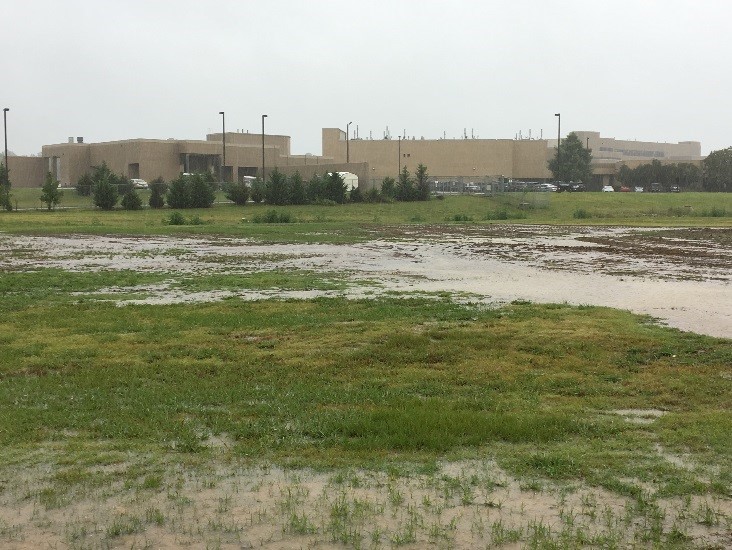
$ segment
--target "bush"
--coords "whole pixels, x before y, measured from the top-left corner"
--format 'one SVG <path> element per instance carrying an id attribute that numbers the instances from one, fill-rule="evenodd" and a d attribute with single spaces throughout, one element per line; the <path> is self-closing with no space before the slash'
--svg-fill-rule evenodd
<path id="1" fill-rule="evenodd" d="M 364 196 L 359 187 L 354 187 L 350 192 L 350 196 L 349 198 L 351 202 L 358 203 L 364 202 Z"/>
<path id="2" fill-rule="evenodd" d="M 172 212 L 168 218 L 163 220 L 163 223 L 169 225 L 185 225 L 186 223 L 184 216 L 179 212 Z"/>
<path id="3" fill-rule="evenodd" d="M 265 186 L 265 200 L 268 204 L 277 205 L 283 205 L 288 203 L 288 188 L 286 176 L 280 172 L 276 167 L 275 169 L 271 171 L 269 178 Z"/>
<path id="4" fill-rule="evenodd" d="M 158 209 L 163 207 L 165 204 L 165 193 L 167 190 L 167 186 L 162 178 L 157 178 L 151 182 L 150 185 L 151 194 L 148 202 L 150 207 Z"/>
<path id="5" fill-rule="evenodd" d="M 292 223 L 292 219 L 289 213 L 279 213 L 273 209 L 268 211 L 263 215 L 259 216 L 255 216 L 253 220 L 254 223 Z"/>
<path id="6" fill-rule="evenodd" d="M 142 200 L 138 193 L 134 189 L 130 189 L 123 197 L 121 203 L 122 207 L 126 210 L 138 210 L 142 209 Z"/>
<path id="7" fill-rule="evenodd" d="M 470 216 L 463 214 L 455 214 L 447 218 L 447 221 L 460 222 L 472 222 L 473 218 Z"/>
<path id="8" fill-rule="evenodd" d="M 93 201 L 96 206 L 104 210 L 112 210 L 115 206 L 119 197 L 117 190 L 117 186 L 111 183 L 108 177 L 104 177 L 104 178 L 96 182 L 93 187 Z"/>
<path id="9" fill-rule="evenodd" d="M 190 206 L 194 208 L 208 208 L 212 206 L 215 200 L 215 183 L 209 180 L 210 178 L 200 174 L 196 174 L 188 177 L 188 183 L 190 187 Z"/>
<path id="10" fill-rule="evenodd" d="M 262 202 L 264 198 L 264 185 L 261 179 L 257 178 L 253 183 L 251 191 L 251 198 L 253 202 L 258 203 Z"/>
<path id="11" fill-rule="evenodd" d="M 90 196 L 92 192 L 92 188 L 94 183 L 90 175 L 85 173 L 77 182 L 76 187 L 76 191 L 78 195 L 83 196 Z"/>
<path id="12" fill-rule="evenodd" d="M 578 219 L 587 219 L 591 217 L 591 213 L 583 208 L 577 208 L 573 213 L 573 218 Z"/>
<path id="13" fill-rule="evenodd" d="M 180 175 L 179 177 L 172 181 L 170 187 L 167 192 L 167 199 L 168 205 L 172 208 L 189 208 L 191 203 L 190 194 L 190 190 L 186 176 Z"/>
<path id="14" fill-rule="evenodd" d="M 229 184 L 225 195 L 227 199 L 233 202 L 238 205 L 245 205 L 249 198 L 250 192 L 249 188 L 247 184 L 243 182 L 237 182 Z"/>

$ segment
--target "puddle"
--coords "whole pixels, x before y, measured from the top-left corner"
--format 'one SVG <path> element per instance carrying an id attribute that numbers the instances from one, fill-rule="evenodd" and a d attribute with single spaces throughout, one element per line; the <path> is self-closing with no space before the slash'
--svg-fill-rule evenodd
<path id="1" fill-rule="evenodd" d="M 20 236 L 0 234 L 0 269 L 29 270 L 50 266 L 70 271 L 132 270 L 177 275 L 250 273 L 259 271 L 295 269 L 346 273 L 356 287 L 341 291 L 293 291 L 274 289 L 235 292 L 226 288 L 204 292 L 186 292 L 175 289 L 127 288 L 125 292 L 146 292 L 139 300 L 119 298 L 120 305 L 216 301 L 236 296 L 246 299 L 297 298 L 306 299 L 321 296 L 369 297 L 388 292 L 448 293 L 466 299 L 498 305 L 516 300 L 605 306 L 648 315 L 678 329 L 728 338 L 732 337 L 732 302 L 729 285 L 732 268 L 732 230 L 699 230 L 518 226 L 485 226 L 393 227 L 384 232 L 391 238 L 350 245 L 318 244 L 261 244 L 250 240 L 221 237 L 197 238 L 101 236 Z"/>

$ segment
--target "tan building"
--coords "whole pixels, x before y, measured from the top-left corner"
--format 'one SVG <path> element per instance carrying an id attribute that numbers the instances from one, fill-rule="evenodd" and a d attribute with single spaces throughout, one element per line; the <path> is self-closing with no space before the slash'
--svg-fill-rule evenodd
<path id="1" fill-rule="evenodd" d="M 291 137 L 282 135 L 264 135 L 265 171 L 276 167 L 287 175 L 298 171 L 306 180 L 315 173 L 350 172 L 358 175 L 360 188 L 378 187 L 386 176 L 395 177 L 404 165 L 413 174 L 420 163 L 426 165 L 432 180 L 461 180 L 464 184 L 494 181 L 499 178 L 529 181 L 544 181 L 552 179 L 546 163 L 555 155 L 556 140 L 534 139 L 351 139 L 346 142 L 346 132 L 337 128 L 323 128 L 322 133 L 323 156 L 291 154 Z M 86 144 L 81 137 L 64 143 L 43 146 L 41 157 L 10 157 L 11 182 L 17 187 L 39 187 L 49 171 L 66 187 L 75 185 L 81 176 L 104 161 L 113 172 L 132 178 L 172 180 L 182 173 L 210 172 L 226 181 L 242 181 L 245 176 L 260 176 L 262 169 L 262 134 L 226 132 L 226 165 L 222 167 L 223 142 L 221 133 L 208 134 L 205 140 L 138 139 Z M 594 187 L 614 183 L 614 176 L 623 164 L 634 165 L 658 159 L 662 162 L 701 162 L 701 143 L 691 141 L 674 144 L 617 140 L 603 137 L 597 132 L 574 132 L 593 152 Z"/>

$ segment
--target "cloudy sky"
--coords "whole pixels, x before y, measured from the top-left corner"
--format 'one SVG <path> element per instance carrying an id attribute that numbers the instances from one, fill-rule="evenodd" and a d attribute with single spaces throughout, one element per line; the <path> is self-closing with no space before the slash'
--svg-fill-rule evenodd
<path id="1" fill-rule="evenodd" d="M 267 132 L 291 135 L 293 153 L 321 153 L 321 127 L 358 127 L 360 136 L 381 138 L 387 125 L 393 136 L 460 137 L 464 130 L 482 138 L 512 138 L 518 133 L 556 137 L 556 112 L 562 112 L 562 130 L 597 130 L 604 136 L 649 141 L 701 140 L 703 153 L 732 145 L 732 0 L 477 1 L 395 0 L 384 1 L 261 0 L 3 0 L 0 4 L 0 103 L 7 108 L 9 148 L 19 154 L 37 154 L 43 144 L 65 142 L 68 136 L 83 136 L 87 142 L 143 137 L 200 139 L 221 127 L 220 111 L 226 111 L 227 130 L 260 132 L 261 114 L 268 114 Z"/>

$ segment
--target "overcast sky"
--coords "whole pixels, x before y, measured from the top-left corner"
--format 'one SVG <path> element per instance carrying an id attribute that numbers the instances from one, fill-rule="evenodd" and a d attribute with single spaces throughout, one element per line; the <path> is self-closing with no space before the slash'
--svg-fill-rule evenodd
<path id="1" fill-rule="evenodd" d="M 220 110 L 226 112 L 227 130 L 261 131 L 261 114 L 268 114 L 267 133 L 292 135 L 292 153 L 320 153 L 322 127 L 359 127 L 360 137 L 381 138 L 387 125 L 393 136 L 460 137 L 464 128 L 482 138 L 513 138 L 518 133 L 556 137 L 556 112 L 562 113 L 562 130 L 596 130 L 609 137 L 647 141 L 701 141 L 703 153 L 732 145 L 732 6 L 731 0 L 436 1 L 202 0 L 3 0 L 0 4 L 0 103 L 7 108 L 9 149 L 19 154 L 38 154 L 42 145 L 63 142 L 73 134 L 91 142 L 135 138 L 204 139 L 207 132 L 221 130 Z"/>

